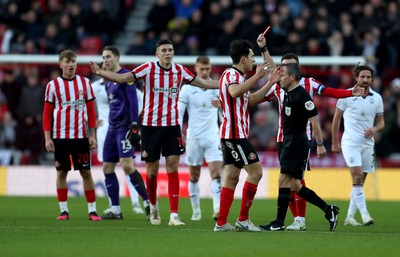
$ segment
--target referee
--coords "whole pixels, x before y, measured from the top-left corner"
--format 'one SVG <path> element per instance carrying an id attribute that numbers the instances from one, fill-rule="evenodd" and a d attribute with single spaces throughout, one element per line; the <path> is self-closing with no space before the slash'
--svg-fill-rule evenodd
<path id="1" fill-rule="evenodd" d="M 283 104 L 283 144 L 282 151 L 279 157 L 281 166 L 279 181 L 279 188 L 276 219 L 269 224 L 260 226 L 263 230 L 277 231 L 285 229 L 284 223 L 290 199 L 290 191 L 294 192 L 307 201 L 315 205 L 325 212 L 325 218 L 329 221 L 330 231 L 334 230 L 337 224 L 337 216 L 339 213 L 339 208 L 334 205 L 329 205 L 323 200 L 312 190 L 301 184 L 300 181 L 303 177 L 305 167 L 308 157 L 310 143 L 307 137 L 306 128 L 308 120 L 310 120 L 318 144 L 317 153 L 318 158 L 326 157 L 326 150 L 322 141 L 322 134 L 318 119 L 318 112 L 316 107 L 310 96 L 303 87 L 299 86 L 299 81 L 301 77 L 299 64 L 290 63 L 282 65 L 283 71 L 280 80 L 280 85 L 284 89 L 285 93 Z"/>

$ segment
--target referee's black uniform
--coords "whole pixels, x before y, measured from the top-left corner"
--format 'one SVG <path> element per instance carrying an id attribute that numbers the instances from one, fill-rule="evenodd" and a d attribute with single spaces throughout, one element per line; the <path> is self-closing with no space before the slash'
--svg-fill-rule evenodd
<path id="1" fill-rule="evenodd" d="M 289 174 L 294 178 L 302 180 L 303 174 L 308 157 L 310 147 L 310 143 L 306 133 L 306 129 L 309 118 L 316 116 L 318 113 L 317 109 L 311 97 L 303 87 L 299 86 L 290 91 L 285 91 L 285 94 L 283 104 L 283 136 L 282 151 L 280 155 L 281 173 Z"/>

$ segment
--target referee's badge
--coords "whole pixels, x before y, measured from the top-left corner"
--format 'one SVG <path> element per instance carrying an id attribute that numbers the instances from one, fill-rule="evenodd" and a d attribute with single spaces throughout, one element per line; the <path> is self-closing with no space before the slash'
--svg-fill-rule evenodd
<path id="1" fill-rule="evenodd" d="M 314 103 L 311 101 L 307 101 L 305 104 L 305 106 L 306 110 L 310 111 L 314 109 L 315 107 Z"/>
<path id="2" fill-rule="evenodd" d="M 285 114 L 288 116 L 292 115 L 291 114 L 291 107 L 285 107 Z"/>

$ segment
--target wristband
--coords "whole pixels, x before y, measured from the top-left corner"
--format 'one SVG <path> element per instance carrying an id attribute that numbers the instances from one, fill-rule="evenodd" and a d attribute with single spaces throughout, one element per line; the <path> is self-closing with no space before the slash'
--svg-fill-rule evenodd
<path id="1" fill-rule="evenodd" d="M 317 141 L 316 144 L 317 142 L 317 146 L 323 146 L 323 141 Z"/>
<path id="2" fill-rule="evenodd" d="M 260 47 L 259 50 L 260 48 L 261 53 L 268 51 L 266 44 L 264 47 Z"/>

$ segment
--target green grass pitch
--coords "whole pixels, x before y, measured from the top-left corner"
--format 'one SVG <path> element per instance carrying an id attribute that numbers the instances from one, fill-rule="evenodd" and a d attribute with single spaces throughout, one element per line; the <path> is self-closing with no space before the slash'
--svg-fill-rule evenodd
<path id="1" fill-rule="evenodd" d="M 215 223 L 211 218 L 211 199 L 202 199 L 202 221 L 190 221 L 191 211 L 189 199 L 180 199 L 180 216 L 187 226 L 179 227 L 168 227 L 169 214 L 168 199 L 159 199 L 162 222 L 161 226 L 152 226 L 143 216 L 132 213 L 129 198 L 120 199 L 125 220 L 93 222 L 87 220 L 87 205 L 84 198 L 69 198 L 70 221 L 57 221 L 56 217 L 59 213 L 56 197 L 0 197 L 0 257 L 28 257 L 44 256 L 65 257 L 69 256 L 84 257 L 120 257 L 124 256 L 135 257 L 189 257 L 193 256 L 206 257 L 233 257 L 284 256 L 328 257 L 332 256 L 371 257 L 377 256 L 396 257 L 400 256 L 400 227 L 399 223 L 400 209 L 400 202 L 368 202 L 368 208 L 376 224 L 369 227 L 350 227 L 342 225 L 349 205 L 347 201 L 329 201 L 339 205 L 341 209 L 338 226 L 334 233 L 328 231 L 328 223 L 319 209 L 309 204 L 307 208 L 307 231 L 301 232 L 288 231 L 255 233 L 243 232 L 232 232 L 214 233 L 213 228 Z M 276 211 L 276 199 L 270 200 L 254 200 L 250 213 L 252 222 L 257 225 L 266 223 L 274 219 Z M 240 202 L 235 200 L 228 220 L 233 225 L 238 215 Z M 99 214 L 107 207 L 108 201 L 104 198 L 99 198 L 96 203 Z M 288 211 L 286 226 L 292 222 L 292 214 Z M 360 221 L 360 216 L 355 217 Z"/>

